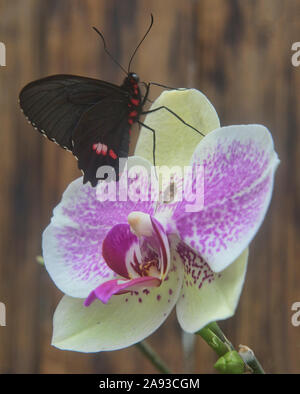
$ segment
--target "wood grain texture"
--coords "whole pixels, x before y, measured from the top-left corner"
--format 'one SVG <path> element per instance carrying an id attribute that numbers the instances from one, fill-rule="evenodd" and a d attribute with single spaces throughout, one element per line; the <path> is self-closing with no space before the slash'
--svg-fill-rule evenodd
<path id="1" fill-rule="evenodd" d="M 215 105 L 223 125 L 243 123 L 262 123 L 271 129 L 282 162 L 277 172 L 273 200 L 265 222 L 251 247 L 247 279 L 236 316 L 221 324 L 235 344 L 243 343 L 253 347 L 268 372 L 281 373 L 295 373 L 300 371 L 300 329 L 291 325 L 291 303 L 300 300 L 299 280 L 300 180 L 298 173 L 300 156 L 299 128 L 300 122 L 300 70 L 291 66 L 291 44 L 300 40 L 300 0 L 201 0 L 197 1 L 163 0 L 0 0 L 0 40 L 7 46 L 7 67 L 0 67 L 0 144 L 1 148 L 0 185 L 0 301 L 7 305 L 7 327 L 0 327 L 0 373 L 155 373 L 151 365 L 133 348 L 110 353 L 84 354 L 60 351 L 50 346 L 53 313 L 61 295 L 43 268 L 35 262 L 35 256 L 41 253 L 41 235 L 51 216 L 53 207 L 58 203 L 66 186 L 80 174 L 72 156 L 43 138 L 28 125 L 18 108 L 17 97 L 22 85 L 34 79 L 56 73 L 80 74 L 121 83 L 123 74 L 104 53 L 101 43 L 90 27 L 96 25 L 104 32 L 110 49 L 123 65 L 127 65 L 130 55 L 149 24 L 150 12 L 154 14 L 156 24 L 135 58 L 133 68 L 143 80 L 160 82 L 167 85 L 195 87 L 203 91 Z M 184 370 L 180 331 L 174 315 L 148 340 L 176 373 Z M 196 338 L 196 368 L 190 372 L 212 372 L 215 356 L 205 343 Z M 160 93 L 155 87 L 151 93 L 153 99 Z"/>

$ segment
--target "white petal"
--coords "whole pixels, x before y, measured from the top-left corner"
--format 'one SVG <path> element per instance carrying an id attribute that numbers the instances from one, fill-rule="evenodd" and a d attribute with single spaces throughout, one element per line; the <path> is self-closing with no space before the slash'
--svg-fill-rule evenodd
<path id="1" fill-rule="evenodd" d="M 238 302 L 245 278 L 248 255 L 248 250 L 245 250 L 238 259 L 225 270 L 218 274 L 212 272 L 204 260 L 199 258 L 191 249 L 186 253 L 181 252 L 177 255 L 177 259 L 183 259 L 185 267 L 185 272 L 182 291 L 176 307 L 177 317 L 182 329 L 190 333 L 196 332 L 211 322 L 228 318 L 234 315 Z"/>
<path id="2" fill-rule="evenodd" d="M 142 340 L 154 332 L 165 320 L 170 313 L 177 301 L 181 290 L 183 273 L 181 265 L 174 265 L 167 278 L 160 287 L 147 289 L 142 291 L 113 296 L 107 304 L 96 301 L 88 307 L 83 307 L 83 300 L 65 296 L 58 306 L 54 316 L 54 328 L 52 344 L 61 349 L 85 352 L 94 352 L 114 350 L 125 348 Z"/>

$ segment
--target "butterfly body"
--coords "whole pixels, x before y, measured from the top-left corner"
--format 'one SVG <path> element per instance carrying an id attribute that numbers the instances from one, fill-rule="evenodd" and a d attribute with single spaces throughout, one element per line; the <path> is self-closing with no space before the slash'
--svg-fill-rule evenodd
<path id="1" fill-rule="evenodd" d="M 95 187 L 98 180 L 96 175 L 99 167 L 104 166 L 110 166 L 114 168 L 117 180 L 120 172 L 119 163 L 119 158 L 128 158 L 130 129 L 133 123 L 139 120 L 147 94 L 143 98 L 138 84 L 140 78 L 134 73 L 128 73 L 121 86 L 116 85 L 95 79 L 71 75 L 56 75 L 44 78 L 30 83 L 23 88 L 20 94 L 20 106 L 25 115 L 33 126 L 45 136 L 65 149 L 70 150 L 78 160 L 78 166 L 84 174 L 83 183 L 89 182 Z"/>

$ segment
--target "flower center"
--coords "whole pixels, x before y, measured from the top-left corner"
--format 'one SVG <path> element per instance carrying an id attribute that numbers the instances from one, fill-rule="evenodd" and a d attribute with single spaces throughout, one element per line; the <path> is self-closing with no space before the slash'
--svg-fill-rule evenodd
<path id="1" fill-rule="evenodd" d="M 109 231 L 104 240 L 102 246 L 102 254 L 109 267 L 120 277 L 116 279 L 109 280 L 101 284 L 89 294 L 85 302 L 86 307 L 89 305 L 97 298 L 105 303 L 114 295 L 119 295 L 128 292 L 142 290 L 154 287 L 159 287 L 166 277 L 170 267 L 170 247 L 167 234 L 162 225 L 158 220 L 148 214 L 140 212 L 132 212 L 128 217 L 129 224 L 120 224 L 116 225 Z"/>
<path id="2" fill-rule="evenodd" d="M 170 262 L 170 254 L 168 237 L 161 223 L 149 215 L 141 212 L 131 212 L 128 216 L 128 224 L 129 222 L 131 232 L 140 239 L 140 245 L 141 257 L 139 261 L 135 261 L 134 270 L 139 276 L 151 276 L 163 280 L 169 270 Z"/>
<path id="3" fill-rule="evenodd" d="M 135 255 L 134 262 L 131 262 L 131 266 L 133 270 L 133 272 L 128 276 L 132 279 L 136 277 L 137 274 L 139 277 L 143 277 L 150 276 L 155 277 L 161 279 L 160 264 L 159 258 L 157 254 L 153 252 L 143 259 L 142 262 L 138 260 Z"/>
<path id="4" fill-rule="evenodd" d="M 158 259 L 152 259 L 152 260 L 145 262 L 144 262 L 140 264 L 140 268 L 141 276 L 147 276 L 160 277 L 159 264 L 159 263 Z"/>

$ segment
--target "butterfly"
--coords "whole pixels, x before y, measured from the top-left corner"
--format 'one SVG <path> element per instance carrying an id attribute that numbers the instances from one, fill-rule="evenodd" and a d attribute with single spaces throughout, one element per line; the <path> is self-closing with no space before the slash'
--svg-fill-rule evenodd
<path id="1" fill-rule="evenodd" d="M 143 110 L 144 105 L 147 100 L 150 84 L 145 84 L 146 91 L 143 97 L 139 85 L 139 78 L 137 74 L 129 71 L 132 60 L 137 50 L 151 29 L 153 22 L 153 17 L 151 13 L 151 23 L 146 33 L 132 55 L 129 64 L 127 71 L 109 54 L 103 36 L 95 27 L 96 32 L 100 35 L 103 41 L 105 50 L 127 75 L 120 86 L 104 81 L 76 75 L 54 75 L 31 82 L 22 89 L 19 96 L 19 101 L 21 109 L 31 124 L 47 138 L 73 154 L 78 159 L 78 167 L 83 173 L 83 183 L 90 182 L 92 186 L 96 186 L 98 181 L 97 174 L 98 168 L 102 166 L 111 166 L 115 171 L 116 180 L 118 180 L 120 171 L 119 164 L 119 158 L 128 158 L 130 134 L 130 129 L 134 122 L 138 122 Z"/>
<path id="2" fill-rule="evenodd" d="M 86 77 L 73 75 L 54 75 L 31 82 L 22 89 L 19 96 L 19 101 L 21 109 L 31 124 L 46 137 L 71 153 L 78 159 L 78 167 L 83 173 L 83 183 L 90 182 L 93 187 L 98 183 L 98 169 L 104 166 L 108 166 L 114 170 L 115 180 L 118 180 L 122 170 L 119 159 L 128 157 L 130 137 L 130 129 L 134 122 L 142 125 L 153 132 L 153 163 L 155 167 L 155 130 L 140 122 L 141 115 L 149 114 L 162 109 L 166 110 L 187 126 L 203 135 L 200 131 L 188 124 L 169 108 L 163 106 L 147 111 L 143 110 L 148 98 L 150 84 L 170 89 L 170 87 L 152 82 L 142 82 L 146 90 L 142 96 L 138 74 L 130 71 L 131 63 L 137 51 L 149 32 L 153 24 L 153 16 L 151 13 L 151 22 L 149 27 L 130 58 L 128 69 L 126 70 L 114 59 L 107 49 L 103 34 L 94 28 L 103 41 L 105 51 L 120 68 L 125 72 L 126 76 L 121 86 L 104 81 Z"/>
<path id="3" fill-rule="evenodd" d="M 92 186 L 96 186 L 98 180 L 96 176 L 97 169 L 102 166 L 110 166 L 114 168 L 117 180 L 119 172 L 119 158 L 128 157 L 129 145 L 129 134 L 131 125 L 139 120 L 144 104 L 138 83 L 140 78 L 134 73 L 129 73 L 121 86 L 95 79 L 73 75 L 54 75 L 30 83 L 23 88 L 20 94 L 20 106 L 25 115 L 33 126 L 51 141 L 55 142 L 63 148 L 71 152 L 78 160 L 78 167 L 84 172 L 83 183 L 90 182 Z"/>

